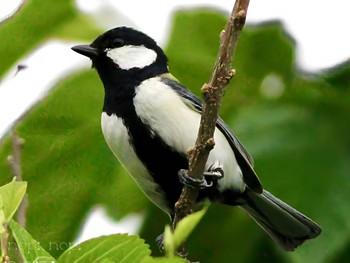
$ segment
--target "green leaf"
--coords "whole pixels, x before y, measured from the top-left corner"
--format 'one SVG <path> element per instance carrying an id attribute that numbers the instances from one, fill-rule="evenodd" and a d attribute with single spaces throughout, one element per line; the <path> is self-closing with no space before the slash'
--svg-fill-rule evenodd
<path id="1" fill-rule="evenodd" d="M 5 223 L 9 223 L 13 216 L 20 204 L 26 192 L 27 184 L 27 182 L 21 181 L 17 181 L 14 177 L 13 181 L 5 185 L 0 187 L 0 196 L 2 200 L 2 211 L 3 209 Z M 1 209 L 1 204 L 0 207 Z"/>
<path id="2" fill-rule="evenodd" d="M 175 243 L 174 236 L 169 225 L 166 225 L 165 228 L 163 238 L 164 247 L 165 253 L 167 257 L 173 257 L 175 254 L 176 248 Z"/>
<path id="3" fill-rule="evenodd" d="M 172 233 L 169 226 L 165 226 L 164 237 L 164 243 L 165 251 L 168 257 L 170 257 L 174 255 L 175 254 L 175 250 L 184 242 L 185 242 L 191 233 L 198 224 L 206 212 L 207 211 L 207 207 L 206 207 L 201 210 L 197 212 L 191 214 L 182 219 L 178 224 L 174 232 Z"/>
<path id="4" fill-rule="evenodd" d="M 2 76 L 6 70 L 22 56 L 27 53 L 50 35 L 52 31 L 64 24 L 68 21 L 75 18 L 77 14 L 72 0 L 52 1 L 50 3 L 44 0 L 33 0 L 31 1 L 26 1 L 17 14 L 3 23 L 0 24 L 0 35 L 2 36 L 2 40 L 0 44 L 0 56 L 2 60 L 0 64 L 0 76 Z"/>
<path id="5" fill-rule="evenodd" d="M 12 230 L 12 234 L 17 244 L 23 258 L 25 262 L 43 262 L 48 263 L 55 262 L 55 259 L 46 251 L 41 247 L 39 242 L 38 242 L 22 227 L 16 222 L 12 219 L 9 224 L 10 229 Z"/>
<path id="6" fill-rule="evenodd" d="M 138 263 L 142 261 L 145 257 L 149 256 L 151 252 L 148 248 L 148 246 L 143 240 L 136 236 L 132 236 L 125 234 L 113 234 L 115 235 L 104 236 L 88 240 L 64 252 L 58 259 L 56 263 L 89 262 L 113 262 Z"/>
<path id="7" fill-rule="evenodd" d="M 155 258 L 151 257 L 147 257 L 141 262 L 144 263 L 187 263 L 189 262 L 185 259 L 179 257 L 163 258 L 165 257 Z"/>
<path id="8" fill-rule="evenodd" d="M 175 247 L 177 248 L 187 239 L 194 229 L 198 224 L 206 212 L 208 208 L 206 207 L 201 210 L 197 212 L 191 214 L 182 219 L 178 224 L 173 234 Z"/>

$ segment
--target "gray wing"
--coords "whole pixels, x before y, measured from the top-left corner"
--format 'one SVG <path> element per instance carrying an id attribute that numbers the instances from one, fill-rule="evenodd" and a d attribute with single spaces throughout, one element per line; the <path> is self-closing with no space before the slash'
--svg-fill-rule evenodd
<path id="1" fill-rule="evenodd" d="M 240 167 L 242 171 L 244 180 L 247 186 L 253 191 L 258 193 L 262 193 L 263 189 L 259 179 L 256 174 L 253 168 L 253 159 L 246 150 L 235 135 L 227 126 L 221 118 L 218 118 L 216 126 L 224 135 L 228 141 L 235 155 L 237 162 Z M 183 86 L 178 82 L 172 79 L 166 78 L 162 78 L 161 81 L 170 86 L 183 98 L 185 103 L 191 108 L 199 112 L 203 111 L 202 110 L 202 101 Z"/>

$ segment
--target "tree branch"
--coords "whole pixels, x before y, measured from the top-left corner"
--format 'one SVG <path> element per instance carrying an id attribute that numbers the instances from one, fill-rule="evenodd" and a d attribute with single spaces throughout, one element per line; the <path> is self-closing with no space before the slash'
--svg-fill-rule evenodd
<path id="1" fill-rule="evenodd" d="M 16 177 L 16 181 L 22 181 L 21 157 L 21 152 L 23 148 L 24 143 L 24 139 L 19 136 L 16 132 L 13 132 L 12 139 L 12 155 L 8 156 L 7 161 L 11 168 L 14 177 Z M 28 204 L 28 199 L 27 195 L 25 195 L 17 211 L 16 216 L 16 221 L 23 227 L 25 227 L 26 223 L 26 212 Z"/>
<path id="2" fill-rule="evenodd" d="M 8 238 L 9 236 L 8 229 L 7 225 L 2 226 L 5 228 L 5 232 L 1 234 L 0 238 L 2 239 L 0 240 L 1 246 L 1 253 L 2 251 L 1 259 L 1 263 L 9 263 L 10 261 L 10 259 L 8 255 Z"/>
<path id="3" fill-rule="evenodd" d="M 214 135 L 217 118 L 224 92 L 224 89 L 236 72 L 231 67 L 235 50 L 242 30 L 245 23 L 249 0 L 236 0 L 235 4 L 225 28 L 220 35 L 220 45 L 214 70 L 208 83 L 204 84 L 201 90 L 203 94 L 203 106 L 200 124 L 195 147 L 189 151 L 189 168 L 188 173 L 190 177 L 197 179 L 203 178 L 203 174 L 210 150 L 215 146 Z M 173 229 L 175 229 L 178 222 L 187 215 L 193 212 L 198 194 L 197 190 L 184 186 L 180 197 L 175 205 L 175 215 L 173 223 Z M 180 248 L 178 252 L 180 255 L 184 255 L 184 248 Z"/>
<path id="4" fill-rule="evenodd" d="M 17 132 L 14 131 L 12 134 L 12 155 L 9 155 L 7 159 L 9 165 L 12 171 L 13 176 L 16 178 L 16 181 L 22 181 L 21 155 L 22 150 L 25 142 L 24 139 L 19 136 Z M 25 227 L 26 223 L 26 213 L 28 205 L 28 198 L 27 193 L 22 200 L 22 201 L 17 210 L 16 215 L 16 221 L 23 227 Z M 17 256 L 18 262 L 24 262 L 21 254 L 19 250 L 17 250 Z M 6 255 L 3 260 L 4 263 L 10 262 L 8 256 Z M 18 72 L 22 69 L 18 68 Z"/>
<path id="5" fill-rule="evenodd" d="M 23 147 L 24 141 L 23 139 L 19 137 L 19 135 L 15 132 L 13 132 L 12 137 L 12 155 L 8 156 L 8 158 L 7 159 L 12 171 L 14 178 L 15 176 L 17 181 L 21 181 L 22 179 L 21 160 L 21 151 Z"/>

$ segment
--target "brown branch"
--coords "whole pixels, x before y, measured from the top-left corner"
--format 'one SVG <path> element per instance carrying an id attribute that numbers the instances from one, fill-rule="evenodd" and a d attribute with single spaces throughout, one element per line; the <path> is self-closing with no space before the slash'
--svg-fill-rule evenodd
<path id="1" fill-rule="evenodd" d="M 11 168 L 13 176 L 16 178 L 16 181 L 22 181 L 21 157 L 21 154 L 25 140 L 16 133 L 18 132 L 13 132 L 12 137 L 12 155 L 8 156 L 7 160 L 9 165 Z M 28 205 L 28 198 L 26 194 L 22 200 L 22 201 L 17 210 L 16 215 L 16 221 L 23 227 L 25 227 L 26 223 L 26 213 Z M 17 252 L 17 256 L 18 262 L 24 262 L 21 254 L 19 250 Z M 6 255 L 3 259 L 4 262 L 10 262 L 8 256 Z"/>
<path id="2" fill-rule="evenodd" d="M 21 181 L 22 179 L 21 160 L 21 151 L 23 147 L 24 141 L 23 139 L 19 137 L 19 135 L 15 132 L 13 132 L 12 139 L 12 155 L 8 156 L 8 158 L 7 159 L 12 171 L 13 175 L 14 176 L 15 176 L 17 181 Z"/>
<path id="3" fill-rule="evenodd" d="M 203 178 L 203 174 L 210 150 L 215 146 L 214 135 L 217 118 L 224 92 L 224 89 L 236 72 L 231 67 L 235 50 L 242 30 L 245 23 L 249 0 L 236 0 L 234 7 L 225 28 L 220 35 L 220 45 L 217 59 L 213 73 L 208 83 L 204 84 L 201 90 L 203 94 L 203 106 L 200 124 L 195 147 L 189 151 L 189 168 L 188 173 L 190 177 L 197 179 Z M 173 223 L 173 229 L 175 229 L 178 222 L 187 215 L 193 212 L 198 194 L 197 190 L 184 186 L 180 197 L 175 205 L 175 215 Z M 186 254 L 183 247 L 177 252 L 182 256 Z"/>
<path id="4" fill-rule="evenodd" d="M 8 156 L 7 160 L 11 168 L 14 177 L 15 176 L 16 177 L 16 181 L 22 181 L 21 157 L 21 153 L 23 148 L 24 143 L 24 139 L 20 138 L 18 134 L 15 132 L 13 132 L 12 139 L 12 155 Z M 16 213 L 16 220 L 21 226 L 25 227 L 26 223 L 26 212 L 28 204 L 28 200 L 27 195 L 25 195 Z"/>
<path id="5" fill-rule="evenodd" d="M 2 255 L 1 262 L 4 263 L 9 263 L 10 261 L 10 259 L 8 255 L 8 238 L 9 236 L 7 224 L 3 226 L 5 228 L 5 232 L 1 234 L 1 241 L 0 239 L 1 245 L 1 249 Z"/>

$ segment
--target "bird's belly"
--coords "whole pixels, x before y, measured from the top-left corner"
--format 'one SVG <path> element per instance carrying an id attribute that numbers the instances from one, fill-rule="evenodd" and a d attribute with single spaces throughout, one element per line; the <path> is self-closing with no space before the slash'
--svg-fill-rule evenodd
<path id="1" fill-rule="evenodd" d="M 101 121 L 102 131 L 104 135 L 106 141 L 109 147 L 114 154 L 120 162 L 129 173 L 143 192 L 147 195 L 149 199 L 159 207 L 166 212 L 169 210 L 166 203 L 164 199 L 164 194 L 160 187 L 156 184 L 144 165 L 139 159 L 130 143 L 128 131 L 124 124 L 122 119 L 113 114 L 109 117 L 104 111 L 101 117 Z"/>
<path id="2" fill-rule="evenodd" d="M 177 93 L 166 85 L 155 78 L 144 81 L 141 85 L 137 87 L 136 95 L 133 101 L 137 115 L 143 122 L 152 128 L 153 132 L 163 140 L 165 144 L 178 153 L 186 154 L 189 149 L 195 145 L 197 135 L 201 118 L 200 113 L 186 105 Z M 218 190 L 221 192 L 227 190 L 232 190 L 236 192 L 243 192 L 245 187 L 241 170 L 236 160 L 235 155 L 229 143 L 222 132 L 217 128 L 214 135 L 215 146 L 210 153 L 205 167 L 208 168 L 214 163 L 218 163 L 223 167 L 224 173 L 224 177 L 218 183 Z"/>

